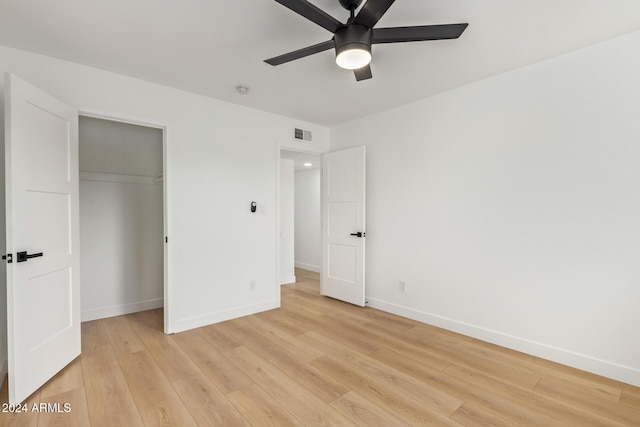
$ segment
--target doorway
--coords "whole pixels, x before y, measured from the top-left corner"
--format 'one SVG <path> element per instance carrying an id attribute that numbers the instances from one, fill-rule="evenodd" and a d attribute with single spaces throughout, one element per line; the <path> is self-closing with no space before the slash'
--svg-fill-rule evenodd
<path id="1" fill-rule="evenodd" d="M 320 237 L 320 294 L 363 307 L 366 305 L 365 294 L 365 253 L 366 219 L 365 214 L 366 180 L 365 170 L 366 158 L 366 146 L 359 146 L 323 154 L 318 160 L 321 164 L 320 181 L 320 219 L 319 223 Z M 283 236 L 287 236 L 287 229 L 296 228 L 294 214 L 294 225 L 289 221 L 283 221 L 281 193 L 283 188 L 278 188 L 277 199 L 280 205 L 278 229 L 279 235 L 277 256 L 279 269 L 278 277 L 287 277 L 283 269 L 291 266 L 282 255 L 287 253 L 281 249 L 289 242 L 283 242 Z M 305 154 L 280 149 L 278 153 L 280 186 L 287 179 L 282 177 L 286 170 L 291 170 L 291 161 L 299 156 L 304 158 Z M 295 258 L 294 267 L 299 258 Z"/>
<path id="2" fill-rule="evenodd" d="M 81 281 L 81 322 L 158 308 L 165 306 L 164 211 L 164 132 L 162 128 L 146 126 L 87 115 L 79 115 L 79 182 Z"/>
<path id="3" fill-rule="evenodd" d="M 321 251 L 321 156 L 317 155 L 286 150 L 280 150 L 280 252 L 281 268 L 280 272 L 281 284 L 295 282 L 295 268 L 320 273 L 322 264 Z"/>

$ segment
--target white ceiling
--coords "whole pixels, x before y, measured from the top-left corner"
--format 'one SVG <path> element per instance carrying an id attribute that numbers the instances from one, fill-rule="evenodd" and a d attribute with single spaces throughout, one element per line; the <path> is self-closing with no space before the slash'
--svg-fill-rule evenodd
<path id="1" fill-rule="evenodd" d="M 331 39 L 330 33 L 271 0 L 0 0 L 0 44 L 84 64 L 275 113 L 330 126 L 413 101 L 475 81 L 640 29 L 640 0 L 396 0 L 377 27 L 403 26 L 468 22 L 469 27 L 459 40 L 378 45 L 373 46 L 373 79 L 356 83 L 352 72 L 340 69 L 335 64 L 333 51 L 328 51 L 276 67 L 262 63 L 264 59 Z M 343 22 L 349 17 L 336 0 L 311 0 L 316 5 Z M 240 95 L 234 90 L 239 83 L 251 87 L 250 95 Z"/>
<path id="2" fill-rule="evenodd" d="M 280 158 L 283 159 L 293 160 L 294 164 L 294 170 L 297 171 L 313 169 L 319 169 L 321 166 L 321 156 L 318 155 L 305 153 L 286 150 L 281 150 Z"/>

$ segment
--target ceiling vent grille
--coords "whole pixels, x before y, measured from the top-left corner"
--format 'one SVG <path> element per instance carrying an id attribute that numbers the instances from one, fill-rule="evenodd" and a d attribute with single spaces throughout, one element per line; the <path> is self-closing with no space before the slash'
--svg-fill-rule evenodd
<path id="1" fill-rule="evenodd" d="M 312 141 L 312 131 L 300 129 L 295 127 L 294 134 L 295 139 L 307 141 Z"/>

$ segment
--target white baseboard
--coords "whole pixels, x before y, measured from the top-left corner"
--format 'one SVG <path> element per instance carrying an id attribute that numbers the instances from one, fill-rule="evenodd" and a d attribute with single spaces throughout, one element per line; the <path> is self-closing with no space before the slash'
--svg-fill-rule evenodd
<path id="1" fill-rule="evenodd" d="M 286 276 L 281 278 L 281 283 L 279 284 L 283 285 L 293 283 L 297 282 L 296 281 L 296 276 L 294 275 L 292 276 Z"/>
<path id="2" fill-rule="evenodd" d="M 404 317 L 452 331 L 488 342 L 532 355 L 555 362 L 623 382 L 636 386 L 640 386 L 640 370 L 635 368 L 621 365 L 574 352 L 492 330 L 429 313 L 367 297 L 367 306 Z"/>
<path id="3" fill-rule="evenodd" d="M 280 308 L 279 300 L 270 300 L 232 309 L 178 320 L 169 325 L 167 333 L 176 333 L 232 319 L 278 308 Z"/>
<path id="4" fill-rule="evenodd" d="M 321 267 L 316 265 L 308 264 L 300 262 L 295 262 L 295 267 L 314 272 L 316 272 L 320 273 L 321 271 Z"/>
<path id="5" fill-rule="evenodd" d="M 149 300 L 115 306 L 104 307 L 100 308 L 81 311 L 81 322 L 83 322 L 116 316 L 163 307 L 164 303 L 164 299 L 162 298 Z"/>

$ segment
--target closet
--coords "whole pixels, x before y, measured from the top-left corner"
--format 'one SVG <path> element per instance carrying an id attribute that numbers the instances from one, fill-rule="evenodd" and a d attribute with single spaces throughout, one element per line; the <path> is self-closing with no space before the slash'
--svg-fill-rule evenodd
<path id="1" fill-rule="evenodd" d="M 163 163 L 163 130 L 155 128 L 85 116 L 79 118 L 80 219 L 81 295 L 81 321 L 87 321 L 161 307 L 164 301 Z"/>

